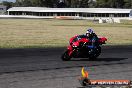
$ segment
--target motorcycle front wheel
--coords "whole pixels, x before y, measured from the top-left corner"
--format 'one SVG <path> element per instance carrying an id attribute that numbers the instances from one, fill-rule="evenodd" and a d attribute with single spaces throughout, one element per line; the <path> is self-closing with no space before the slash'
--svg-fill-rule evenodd
<path id="1" fill-rule="evenodd" d="M 62 54 L 61 58 L 63 61 L 67 61 L 71 60 L 71 58 L 68 53 L 68 50 L 66 51 Z"/>

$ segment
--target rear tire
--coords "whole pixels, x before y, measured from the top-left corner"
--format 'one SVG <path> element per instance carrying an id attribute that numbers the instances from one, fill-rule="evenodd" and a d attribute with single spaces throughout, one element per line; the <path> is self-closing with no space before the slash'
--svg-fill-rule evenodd
<path id="1" fill-rule="evenodd" d="M 95 54 L 89 56 L 89 60 L 96 60 L 97 58 L 101 53 L 101 47 L 99 45 L 96 49 Z"/>
<path id="2" fill-rule="evenodd" d="M 68 50 L 66 51 L 62 54 L 61 58 L 63 61 L 67 61 L 71 60 L 71 58 L 68 53 Z"/>

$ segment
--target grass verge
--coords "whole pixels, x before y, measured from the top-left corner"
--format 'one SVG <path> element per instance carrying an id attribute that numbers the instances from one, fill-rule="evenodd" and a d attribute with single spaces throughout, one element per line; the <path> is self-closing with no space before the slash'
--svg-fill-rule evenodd
<path id="1" fill-rule="evenodd" d="M 32 48 L 51 47 L 60 47 L 67 46 L 70 38 L 71 37 L 78 34 L 83 34 L 86 32 L 87 28 L 93 28 L 95 32 L 96 32 L 98 36 L 105 36 L 107 39 L 108 37 L 107 45 L 132 45 L 132 21 L 124 21 L 123 19 L 122 23 L 118 24 L 110 24 L 104 23 L 106 24 L 100 24 L 96 23 L 86 20 L 64 20 L 46 19 L 1 19 L 0 22 L 0 48 Z"/>

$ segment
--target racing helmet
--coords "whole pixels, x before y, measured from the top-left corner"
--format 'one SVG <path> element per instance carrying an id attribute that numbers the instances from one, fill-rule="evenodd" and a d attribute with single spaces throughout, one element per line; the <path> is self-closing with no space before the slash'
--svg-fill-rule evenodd
<path id="1" fill-rule="evenodd" d="M 88 29 L 86 33 L 86 36 L 89 36 L 93 34 L 94 33 L 92 29 Z"/>

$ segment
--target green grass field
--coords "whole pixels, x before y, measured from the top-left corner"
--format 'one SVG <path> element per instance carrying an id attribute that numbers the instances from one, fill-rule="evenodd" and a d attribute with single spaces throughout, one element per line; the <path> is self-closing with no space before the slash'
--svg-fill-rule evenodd
<path id="1" fill-rule="evenodd" d="M 99 37 L 100 36 L 106 36 L 104 37 L 108 38 L 107 45 L 132 45 L 132 21 L 122 21 L 122 23 L 118 24 L 103 24 L 93 23 L 92 21 L 84 20 L 64 20 L 46 19 L 0 19 L 0 48 L 33 48 L 40 47 L 60 47 L 67 46 L 68 44 L 69 38 L 75 35 L 79 34 L 83 34 L 86 32 L 87 28 L 93 28 Z"/>

